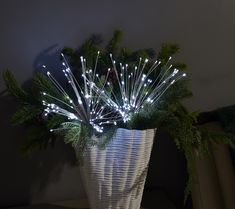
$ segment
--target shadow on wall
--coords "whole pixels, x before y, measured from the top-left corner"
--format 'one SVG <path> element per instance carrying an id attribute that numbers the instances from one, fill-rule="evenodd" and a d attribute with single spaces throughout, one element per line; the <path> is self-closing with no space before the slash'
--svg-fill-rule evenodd
<path id="1" fill-rule="evenodd" d="M 37 72 L 46 73 L 43 70 L 42 66 L 45 65 L 47 66 L 48 70 L 50 70 L 51 73 L 54 74 L 60 78 L 65 75 L 61 72 L 61 69 L 62 65 L 60 59 L 60 54 L 62 49 L 58 47 L 58 44 L 54 44 L 44 50 L 37 55 L 33 63 L 34 72 L 36 73 Z"/>
<path id="2" fill-rule="evenodd" d="M 9 118 L 15 110 L 15 106 L 13 103 L 12 99 L 7 96 L 1 96 L 0 101 L 1 131 L 0 161 L 1 168 L 0 177 L 0 206 L 7 206 L 13 204 L 22 204 L 28 202 L 30 198 L 30 182 L 32 181 L 33 169 L 34 164 L 28 160 L 24 159 L 20 156 L 19 149 L 20 145 L 25 137 L 25 133 L 21 128 L 11 127 Z"/>
<path id="3" fill-rule="evenodd" d="M 68 145 L 64 145 L 63 141 L 57 140 L 56 147 L 40 151 L 37 152 L 28 157 L 21 156 L 20 148 L 27 136 L 27 128 L 19 127 L 13 127 L 10 122 L 10 118 L 16 109 L 16 104 L 12 98 L 4 93 L 0 93 L 0 111 L 1 121 L 0 125 L 1 135 L 0 158 L 1 171 L 0 174 L 0 207 L 28 204 L 30 203 L 49 202 L 68 199 L 75 199 L 86 196 L 85 195 L 81 182 L 78 168 L 75 164 L 75 155 L 72 148 Z M 59 56 L 60 50 L 56 49 L 57 45 L 53 45 L 38 55 L 35 60 L 34 65 L 35 72 L 39 71 L 39 67 L 44 64 L 51 68 L 50 71 L 59 69 Z M 32 81 L 28 80 L 24 85 L 25 87 Z M 54 64 L 58 62 L 58 67 Z"/>

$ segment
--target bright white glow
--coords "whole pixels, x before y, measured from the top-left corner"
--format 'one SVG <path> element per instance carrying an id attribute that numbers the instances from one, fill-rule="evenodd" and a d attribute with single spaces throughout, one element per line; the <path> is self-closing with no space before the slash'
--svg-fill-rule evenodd
<path id="1" fill-rule="evenodd" d="M 104 128 L 103 128 L 102 124 L 117 124 L 117 121 L 123 120 L 119 114 L 114 115 L 113 112 L 118 112 L 115 110 L 111 110 L 107 103 L 111 106 L 114 105 L 111 101 L 107 100 L 106 103 L 103 99 L 101 93 L 104 94 L 105 90 L 103 89 L 105 85 L 101 88 L 99 93 L 98 93 L 92 89 L 96 87 L 96 83 L 100 82 L 99 75 L 96 71 L 96 65 L 94 69 L 87 69 L 85 64 L 86 60 L 82 56 L 80 57 L 82 66 L 82 75 L 83 83 L 84 84 L 80 85 L 71 71 L 63 54 L 62 55 L 64 61 L 61 65 L 65 68 L 61 70 L 71 86 L 74 95 L 69 95 L 56 79 L 53 77 L 49 71 L 47 71 L 47 75 L 50 80 L 66 100 L 62 100 L 51 95 L 45 92 L 41 92 L 44 97 L 41 103 L 45 106 L 44 113 L 45 117 L 49 114 L 58 114 L 64 116 L 69 120 L 73 120 L 78 122 L 82 122 L 90 125 L 98 132 L 102 133 Z M 112 85 L 106 79 L 105 83 L 108 85 Z M 98 60 L 99 51 L 97 54 L 97 62 Z M 53 103 L 46 101 L 50 99 L 49 101 L 53 101 Z M 108 74 L 111 70 L 109 67 Z M 53 129 L 49 130 L 53 132 Z M 75 99 L 70 99 L 75 97 Z M 46 66 L 43 67 L 46 68 Z"/>
<path id="2" fill-rule="evenodd" d="M 61 94 L 65 100 L 61 100 L 45 92 L 41 93 L 45 97 L 42 102 L 45 107 L 45 116 L 51 113 L 61 115 L 71 120 L 91 125 L 95 131 L 102 133 L 104 128 L 103 125 L 107 125 L 111 124 L 116 125 L 120 121 L 126 122 L 130 120 L 132 114 L 137 114 L 144 108 L 146 103 L 154 105 L 168 88 L 178 80 L 186 75 L 184 72 L 181 76 L 178 69 L 171 69 L 172 65 L 167 64 L 165 72 L 159 72 L 159 76 L 156 76 L 156 70 L 161 63 L 160 61 L 155 61 L 153 65 L 146 71 L 146 63 L 150 60 L 140 58 L 138 64 L 133 67 L 130 65 L 121 63 L 118 69 L 111 53 L 112 68 L 108 68 L 103 82 L 96 70 L 98 59 L 100 53 L 98 50 L 95 67 L 92 69 L 86 67 L 86 60 L 81 56 L 82 73 L 81 75 L 83 83 L 79 84 L 72 72 L 63 54 L 62 55 L 64 60 L 62 64 L 63 68 L 62 70 L 72 90 L 72 95 L 69 95 L 56 79 L 55 79 L 48 70 L 47 74 L 49 78 Z M 114 92 L 110 80 L 110 75 L 113 71 L 115 74 L 115 82 L 117 82 L 119 88 L 117 92 Z M 52 103 L 47 103 L 48 98 L 54 102 Z M 168 60 L 171 60 L 171 56 Z"/>

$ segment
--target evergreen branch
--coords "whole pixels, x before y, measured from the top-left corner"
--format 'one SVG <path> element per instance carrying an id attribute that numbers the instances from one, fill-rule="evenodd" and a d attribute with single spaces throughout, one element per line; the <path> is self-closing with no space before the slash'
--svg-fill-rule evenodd
<path id="1" fill-rule="evenodd" d="M 58 98 L 61 98 L 61 94 L 59 92 L 55 87 L 51 81 L 43 74 L 42 73 L 38 73 L 34 76 L 33 80 L 34 84 L 40 93 L 41 92 L 46 92 Z"/>
<path id="2" fill-rule="evenodd" d="M 99 139 L 97 145 L 100 149 L 105 149 L 105 148 L 110 141 L 116 133 L 117 129 L 116 127 L 112 127 L 110 128 L 103 133 L 104 134 L 100 135 L 96 136 L 100 138 Z M 97 143 L 93 144 L 96 145 L 96 144 Z"/>
<path id="3" fill-rule="evenodd" d="M 48 129 L 53 129 L 58 127 L 63 123 L 65 122 L 65 117 L 64 117 L 60 115 L 54 114 L 50 116 L 47 121 L 46 125 Z"/>
<path id="4" fill-rule="evenodd" d="M 76 122 L 65 122 L 61 124 L 62 128 L 71 129 L 72 128 L 76 128 L 81 126 L 81 124 Z"/>
<path id="5" fill-rule="evenodd" d="M 3 73 L 3 78 L 5 82 L 5 84 L 9 93 L 13 96 L 19 101 L 21 102 L 25 102 L 29 99 L 27 94 L 22 88 L 15 78 L 13 74 L 8 70 L 5 70 Z"/>
<path id="6" fill-rule="evenodd" d="M 123 35 L 121 30 L 115 30 L 113 34 L 113 36 L 109 42 L 108 43 L 106 47 L 107 54 L 108 53 L 112 53 L 113 55 L 117 55 L 120 43 L 122 39 L 122 37 Z"/>
<path id="7" fill-rule="evenodd" d="M 86 62 L 87 66 L 91 67 L 92 66 L 94 65 L 94 60 L 95 62 L 94 58 L 96 57 L 97 53 L 97 52 L 101 50 L 100 43 L 101 42 L 96 42 L 93 38 L 97 36 L 92 36 L 92 37 L 85 41 L 83 45 L 80 48 L 78 52 L 79 56 L 79 67 L 80 65 L 80 56 L 84 56 L 82 57 L 86 58 Z"/>
<path id="8" fill-rule="evenodd" d="M 42 112 L 42 109 L 37 107 L 37 106 L 27 104 L 18 109 L 13 116 L 11 121 L 14 125 L 18 125 L 23 124 L 32 120 L 39 116 Z"/>
<path id="9" fill-rule="evenodd" d="M 72 124 L 68 124 L 68 122 L 65 126 L 65 124 L 62 125 L 63 127 L 68 129 L 65 134 L 64 137 L 65 144 L 66 143 L 71 143 L 74 147 L 77 144 L 80 138 L 81 130 L 81 125 L 77 124 L 76 125 Z"/>
<path id="10" fill-rule="evenodd" d="M 37 150 L 46 149 L 49 144 L 53 146 L 54 144 L 55 137 L 51 134 L 50 133 L 46 126 L 42 124 L 42 125 L 37 124 L 36 126 L 31 126 L 29 130 L 28 128 L 27 140 L 26 141 L 21 148 L 22 153 L 26 155 L 28 155 L 32 153 Z"/>
<path id="11" fill-rule="evenodd" d="M 158 55 L 158 59 L 160 59 L 162 63 L 163 66 L 166 62 L 167 62 L 169 57 L 179 52 L 179 48 L 180 49 L 178 45 L 176 44 L 167 43 L 163 43 L 161 47 L 161 49 Z"/>

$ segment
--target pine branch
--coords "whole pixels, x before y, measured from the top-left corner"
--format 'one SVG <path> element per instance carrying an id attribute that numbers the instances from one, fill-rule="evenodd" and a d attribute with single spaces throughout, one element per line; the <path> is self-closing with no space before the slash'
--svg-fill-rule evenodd
<path id="1" fill-rule="evenodd" d="M 121 30 L 115 30 L 113 34 L 113 36 L 109 42 L 108 43 L 106 47 L 107 54 L 112 53 L 113 55 L 117 55 L 120 45 L 120 43 L 122 39 L 122 37 L 123 35 Z"/>
<path id="2" fill-rule="evenodd" d="M 65 143 L 71 143 L 74 147 L 77 144 L 80 139 L 81 135 L 80 137 L 81 131 L 81 125 L 76 124 L 76 125 L 71 123 L 69 124 L 67 123 L 65 124 L 66 123 L 62 124 L 62 127 L 67 129 L 66 133 L 65 134 L 64 139 Z"/>
<path id="3" fill-rule="evenodd" d="M 51 115 L 48 119 L 46 123 L 47 128 L 49 129 L 53 129 L 57 128 L 63 124 L 66 120 L 64 116 L 56 115 L 58 114 L 54 114 L 52 115 Z"/>
<path id="4" fill-rule="evenodd" d="M 161 61 L 163 65 L 167 62 L 169 57 L 179 52 L 179 48 L 180 49 L 178 45 L 176 44 L 167 43 L 163 43 L 161 47 L 161 49 L 158 55 L 158 57 Z"/>
<path id="5" fill-rule="evenodd" d="M 44 149 L 48 147 L 48 145 L 54 145 L 54 137 L 49 131 L 45 125 L 39 125 L 39 124 L 35 126 L 31 126 L 29 130 L 28 128 L 27 140 L 26 141 L 21 148 L 22 153 L 26 155 L 28 155 L 34 152 L 34 151 Z"/>
<path id="6" fill-rule="evenodd" d="M 14 115 L 13 116 L 11 121 L 14 125 L 18 125 L 23 124 L 32 120 L 39 116 L 42 112 L 42 109 L 38 107 L 33 105 L 29 105 L 27 104 L 18 109 Z"/>
<path id="7" fill-rule="evenodd" d="M 27 94 L 22 88 L 15 78 L 13 74 L 8 70 L 5 70 L 3 73 L 3 78 L 5 82 L 5 84 L 9 93 L 13 96 L 19 101 L 21 102 L 25 102 L 29 99 Z"/>
<path id="8" fill-rule="evenodd" d="M 45 75 L 41 73 L 38 73 L 34 76 L 33 81 L 35 86 L 38 90 L 38 92 L 45 92 L 49 93 L 49 94 L 59 98 L 61 98 L 61 93 L 57 90 L 53 84 Z"/>
<path id="9" fill-rule="evenodd" d="M 100 43 L 99 42 L 95 42 L 94 40 L 94 36 L 92 36 L 92 37 L 85 41 L 86 42 L 82 45 L 78 51 L 79 57 L 79 67 L 80 65 L 80 56 L 84 56 L 82 57 L 86 58 L 86 62 L 87 66 L 91 67 L 94 66 L 94 62 L 97 55 L 97 52 L 100 51 L 101 51 Z"/>

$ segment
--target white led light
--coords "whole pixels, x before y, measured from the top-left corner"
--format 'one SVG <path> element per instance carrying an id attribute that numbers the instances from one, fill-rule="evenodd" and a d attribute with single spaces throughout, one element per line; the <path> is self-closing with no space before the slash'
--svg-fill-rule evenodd
<path id="1" fill-rule="evenodd" d="M 140 58 L 139 63 L 134 66 L 126 64 L 118 63 L 118 69 L 111 53 L 110 55 L 112 67 L 107 69 L 106 75 L 99 76 L 98 71 L 96 69 L 99 52 L 98 50 L 94 69 L 86 67 L 86 58 L 80 57 L 82 69 L 81 79 L 77 81 L 71 70 L 68 66 L 67 62 L 63 54 L 62 55 L 64 62 L 62 63 L 63 67 L 62 71 L 67 80 L 70 84 L 69 86 L 73 91 L 71 95 L 66 92 L 66 91 L 48 70 L 47 73 L 48 77 L 65 99 L 61 100 L 45 92 L 41 92 L 45 97 L 42 102 L 45 107 L 45 117 L 48 114 L 59 114 L 69 119 L 85 123 L 91 126 L 98 132 L 102 133 L 104 129 L 103 125 L 117 125 L 118 121 L 128 122 L 133 114 L 139 113 L 144 107 L 146 103 L 155 104 L 161 95 L 165 92 L 167 88 L 180 78 L 186 76 L 186 74 L 177 75 L 179 69 L 171 69 L 172 65 L 167 64 L 166 73 L 160 73 L 158 79 L 153 79 L 156 67 L 162 62 L 156 60 L 153 65 L 148 71 L 145 68 L 149 65 L 145 64 L 150 60 Z M 115 80 L 118 84 L 118 89 L 112 89 L 113 86 L 110 80 Z M 110 72 L 111 68 L 116 78 L 110 78 L 111 74 Z M 172 80 L 173 75 L 175 79 Z"/>

